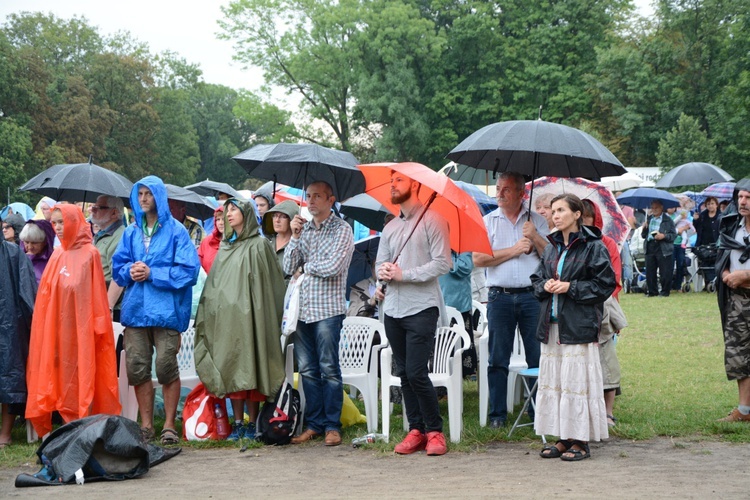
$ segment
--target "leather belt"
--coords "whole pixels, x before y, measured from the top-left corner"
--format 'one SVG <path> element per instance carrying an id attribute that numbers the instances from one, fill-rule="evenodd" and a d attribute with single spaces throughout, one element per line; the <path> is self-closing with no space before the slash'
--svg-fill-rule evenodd
<path id="1" fill-rule="evenodd" d="M 512 294 L 529 293 L 533 291 L 533 287 L 529 286 L 530 287 L 516 288 L 492 287 L 490 287 L 490 290 L 499 292 L 505 294 Z"/>

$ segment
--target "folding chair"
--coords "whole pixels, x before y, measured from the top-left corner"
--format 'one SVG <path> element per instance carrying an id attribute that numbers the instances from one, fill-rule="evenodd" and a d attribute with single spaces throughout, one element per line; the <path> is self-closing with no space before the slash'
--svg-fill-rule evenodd
<path id="1" fill-rule="evenodd" d="M 533 426 L 534 422 L 530 422 L 522 424 L 519 423 L 523 415 L 527 410 L 530 404 L 536 414 L 536 407 L 534 399 L 532 396 L 536 390 L 538 385 L 539 368 L 528 368 L 519 372 L 518 374 L 523 384 L 525 401 L 515 421 L 508 434 L 508 437 L 511 437 L 516 428 L 528 426 Z M 533 387 L 529 388 L 529 379 L 536 378 Z M 546 439 L 544 435 L 542 435 L 542 440 L 546 445 Z"/>

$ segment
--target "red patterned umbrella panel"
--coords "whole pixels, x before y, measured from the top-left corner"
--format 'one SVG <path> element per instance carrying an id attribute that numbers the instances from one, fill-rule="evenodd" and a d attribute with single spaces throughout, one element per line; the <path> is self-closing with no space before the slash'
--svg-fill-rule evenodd
<path id="1" fill-rule="evenodd" d="M 621 247 L 629 233 L 630 227 L 612 192 L 603 185 L 598 183 L 581 178 L 555 177 L 542 177 L 534 181 L 534 200 L 544 194 L 549 193 L 554 195 L 565 194 L 573 194 L 582 199 L 588 199 L 594 202 L 600 210 L 603 220 L 603 234 L 612 238 Z M 526 184 L 526 194 L 528 199 L 531 182 Z"/>

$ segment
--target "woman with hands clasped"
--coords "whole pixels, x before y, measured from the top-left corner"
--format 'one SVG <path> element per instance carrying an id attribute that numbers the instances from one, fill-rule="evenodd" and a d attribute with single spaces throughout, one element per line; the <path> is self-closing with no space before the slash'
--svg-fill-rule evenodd
<path id="1" fill-rule="evenodd" d="M 540 265 L 531 278 L 535 296 L 541 301 L 541 310 L 536 337 L 541 343 L 540 367 L 536 403 L 535 431 L 539 435 L 555 435 L 561 438 L 555 445 L 544 449 L 540 454 L 544 458 L 560 458 L 565 461 L 577 461 L 590 457 L 588 440 L 598 441 L 608 436 L 601 367 L 597 342 L 601 323 L 603 303 L 615 290 L 616 281 L 607 250 L 601 240 L 601 231 L 595 227 L 582 225 L 583 204 L 576 195 L 567 194 L 554 197 L 551 206 L 553 223 L 558 230 L 548 236 L 550 243 L 545 249 Z"/>

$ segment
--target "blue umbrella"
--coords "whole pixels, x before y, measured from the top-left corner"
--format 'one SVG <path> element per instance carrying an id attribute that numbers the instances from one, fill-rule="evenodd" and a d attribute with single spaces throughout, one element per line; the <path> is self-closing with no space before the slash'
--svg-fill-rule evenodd
<path id="1" fill-rule="evenodd" d="M 675 208 L 680 206 L 679 200 L 670 193 L 656 188 L 635 188 L 624 192 L 616 198 L 620 204 L 629 206 L 633 208 L 642 209 L 650 208 L 651 202 L 655 200 L 661 201 L 665 209 L 670 208 Z"/>
<path id="2" fill-rule="evenodd" d="M 9 209 L 12 209 L 13 213 L 21 215 L 24 219 L 26 221 L 34 218 L 35 212 L 31 207 L 24 203 L 18 202 L 14 202 L 5 207 L 0 213 L 0 218 L 5 219 L 9 213 Z"/>
<path id="3" fill-rule="evenodd" d="M 476 185 L 461 181 L 454 181 L 454 183 L 472 197 L 477 203 L 483 216 L 497 209 L 498 205 L 496 199 L 481 191 Z"/>

